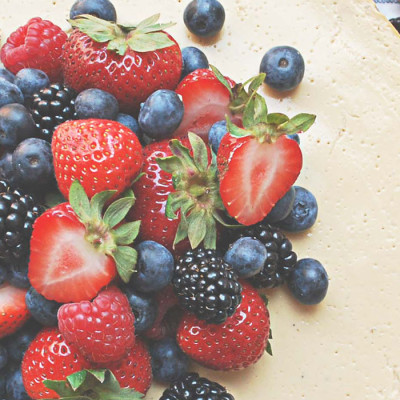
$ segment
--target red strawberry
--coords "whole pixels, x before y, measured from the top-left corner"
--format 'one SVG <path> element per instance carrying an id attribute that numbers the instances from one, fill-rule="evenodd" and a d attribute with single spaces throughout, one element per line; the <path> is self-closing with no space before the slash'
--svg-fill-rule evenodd
<path id="1" fill-rule="evenodd" d="M 31 249 L 28 274 L 32 286 L 47 299 L 65 303 L 92 299 L 104 286 L 109 284 L 116 275 L 116 267 L 122 279 L 127 283 L 136 263 L 136 251 L 129 246 L 137 235 L 139 227 L 139 221 L 119 226 L 133 203 L 133 197 L 127 197 L 118 200 L 109 206 L 103 216 L 101 211 L 104 205 L 112 196 L 114 192 L 102 192 L 94 196 L 90 204 L 80 184 L 76 181 L 71 187 L 70 196 L 70 204 L 63 203 L 46 211 L 35 222 L 31 239 Z"/>
<path id="2" fill-rule="evenodd" d="M 136 338 L 135 344 L 119 362 L 108 365 L 108 367 L 115 376 L 122 388 L 129 388 L 134 389 L 143 394 L 146 394 L 152 382 L 152 371 L 150 357 L 149 353 L 145 344 L 140 338 Z"/>
<path id="3" fill-rule="evenodd" d="M 55 174 L 60 191 L 67 199 L 71 184 L 75 179 L 79 179 L 90 199 L 96 193 L 106 190 L 116 190 L 118 195 L 129 187 L 139 172 L 142 165 L 142 147 L 135 134 L 126 127 L 115 121 L 90 119 L 86 120 L 67 121 L 56 128 L 52 141 L 52 148 Z"/>
<path id="4" fill-rule="evenodd" d="M 52 82 L 58 82 L 62 81 L 62 77 L 61 62 L 60 58 L 63 45 L 67 39 L 67 35 L 62 29 L 51 22 L 37 17 L 29 20 L 27 24 L 19 28 L 11 34 L 1 49 L 1 60 L 6 68 L 15 74 L 20 70 L 24 68 L 33 68 L 43 70 Z"/>
<path id="5" fill-rule="evenodd" d="M 244 129 L 236 126 L 228 121 L 228 134 L 223 137 L 217 155 L 217 161 L 220 174 L 220 194 L 225 207 L 229 214 L 243 225 L 252 225 L 262 220 L 270 211 L 277 201 L 283 197 L 297 179 L 302 167 L 302 154 L 298 143 L 290 139 L 285 135 L 307 130 L 315 120 L 315 116 L 307 114 L 300 114 L 291 119 L 282 114 L 268 114 L 265 100 L 258 93 L 247 103 L 243 118 Z"/>
<path id="6" fill-rule="evenodd" d="M 30 315 L 25 302 L 25 297 L 27 290 L 14 287 L 6 283 L 0 286 L 0 339 L 13 333 L 23 325 Z"/>
<path id="7" fill-rule="evenodd" d="M 162 30 L 171 25 L 157 23 L 159 15 L 155 15 L 142 22 L 134 28 L 121 26 L 111 22 L 106 22 L 91 16 L 82 17 L 71 21 L 72 26 L 76 28 L 67 41 L 62 55 L 64 76 L 66 84 L 79 92 L 92 87 L 102 89 L 114 95 L 118 100 L 122 111 L 132 113 L 138 111 L 140 103 L 146 100 L 150 94 L 161 88 L 174 90 L 180 79 L 182 64 L 182 58 L 180 48 L 174 39 Z"/>
<path id="8" fill-rule="evenodd" d="M 63 380 L 72 373 L 91 367 L 75 346 L 66 342 L 62 334 L 55 328 L 47 328 L 42 330 L 30 344 L 24 355 L 21 368 L 23 381 L 26 392 L 33 399 L 40 399 L 45 398 L 49 399 L 60 398 L 53 390 L 47 389 L 42 382 L 47 379 L 52 380 Z"/>
<path id="9" fill-rule="evenodd" d="M 209 131 L 212 125 L 217 121 L 224 120 L 226 115 L 232 116 L 230 106 L 232 98 L 231 93 L 223 83 L 222 84 L 213 71 L 205 69 L 198 69 L 186 76 L 181 82 L 176 90 L 177 93 L 182 96 L 182 100 L 184 105 L 184 116 L 179 128 L 175 131 L 174 136 L 178 137 L 189 134 L 187 132 L 193 132 L 207 140 Z M 226 79 L 231 87 L 235 87 L 235 82 L 228 78 Z"/>
<path id="10" fill-rule="evenodd" d="M 241 282 L 243 287 L 242 300 L 234 315 L 227 319 L 225 323 L 218 325 L 209 324 L 196 318 L 193 314 L 186 313 L 178 329 L 177 341 L 184 352 L 197 362 L 206 367 L 217 370 L 237 370 L 250 366 L 259 360 L 266 349 L 270 328 L 269 314 L 264 301 L 254 288 L 246 282 Z"/>
<path id="11" fill-rule="evenodd" d="M 75 344 L 90 362 L 105 364 L 110 362 L 120 360 L 125 354 L 127 350 L 133 346 L 135 340 L 134 331 L 134 316 L 127 298 L 117 287 L 113 286 L 100 292 L 98 296 L 91 302 L 87 301 L 83 301 L 79 303 L 72 303 L 61 306 L 58 312 L 58 326 L 60 331 L 69 342 Z"/>
<path id="12" fill-rule="evenodd" d="M 193 249 L 205 239 L 208 248 L 215 248 L 216 234 L 216 225 L 213 214 L 223 209 L 218 190 L 217 171 L 215 160 L 211 160 L 210 150 L 198 136 L 191 134 L 186 138 L 167 140 L 151 144 L 144 149 L 145 157 L 143 168 L 144 175 L 133 186 L 136 202 L 129 215 L 129 219 L 138 219 L 142 220 L 140 236 L 144 240 L 153 240 L 172 250 L 175 244 L 182 243 L 177 249 L 179 253 L 186 250 L 189 246 L 189 242 L 182 242 L 187 236 Z M 184 221 L 182 221 L 182 206 L 184 210 Z"/>

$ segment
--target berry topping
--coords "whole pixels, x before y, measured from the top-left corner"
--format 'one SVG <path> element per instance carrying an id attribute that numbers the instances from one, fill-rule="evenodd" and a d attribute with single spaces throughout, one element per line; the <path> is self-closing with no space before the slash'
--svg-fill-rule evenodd
<path id="1" fill-rule="evenodd" d="M 19 28 L 11 34 L 1 49 L 1 60 L 6 68 L 15 74 L 23 68 L 33 68 L 41 70 L 47 74 L 51 82 L 62 81 L 62 75 L 60 57 L 63 46 L 67 38 L 67 34 L 51 22 L 38 17 L 29 20 L 27 24 Z"/>

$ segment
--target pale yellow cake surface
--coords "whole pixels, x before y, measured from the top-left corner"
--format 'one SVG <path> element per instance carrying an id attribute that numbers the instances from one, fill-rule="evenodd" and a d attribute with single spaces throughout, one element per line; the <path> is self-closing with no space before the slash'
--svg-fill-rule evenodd
<path id="1" fill-rule="evenodd" d="M 183 12 L 188 0 L 113 0 L 121 21 L 134 22 L 161 11 L 163 21 L 175 20 L 178 24 L 170 30 L 182 46 L 195 45 L 203 48 L 211 63 L 238 82 L 257 74 L 261 58 L 268 49 L 276 45 L 292 45 L 300 50 L 306 62 L 305 78 L 298 89 L 286 96 L 274 94 L 264 88 L 270 110 L 293 115 L 298 112 L 317 113 L 317 123 L 301 139 L 304 161 L 304 167 L 298 182 L 312 191 L 318 199 L 320 210 L 317 223 L 308 233 L 291 236 L 299 257 L 315 257 L 324 264 L 330 276 L 329 292 L 324 302 L 316 307 L 301 306 L 292 300 L 286 288 L 269 292 L 273 337 L 273 357 L 265 355 L 259 363 L 245 371 L 230 373 L 218 373 L 201 369 L 203 374 L 226 385 L 238 400 L 398 400 L 400 396 L 400 170 L 400 38 L 369 0 L 225 0 L 226 20 L 222 34 L 214 41 L 199 41 L 188 32 L 183 23 Z M 28 0 L 0 0 L 1 9 L 0 24 L 3 40 L 12 30 L 38 15 L 68 28 L 66 20 L 72 1 Z M 154 386 L 146 398 L 157 400 L 161 391 L 161 386 Z"/>

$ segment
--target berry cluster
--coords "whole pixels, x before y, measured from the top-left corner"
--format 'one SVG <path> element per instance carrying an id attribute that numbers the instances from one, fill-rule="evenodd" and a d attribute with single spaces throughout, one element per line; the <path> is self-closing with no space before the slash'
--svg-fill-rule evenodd
<path id="1" fill-rule="evenodd" d="M 240 85 L 209 64 L 206 55 L 197 47 L 180 48 L 175 39 L 165 31 L 171 24 L 159 23 L 157 14 L 134 26 L 117 24 L 116 10 L 109 0 L 78 0 L 70 10 L 70 23 L 73 29 L 69 36 L 50 21 L 34 18 L 11 34 L 1 49 L 0 90 L 0 332 L 0 398 L 16 400 L 69 397 L 102 399 L 102 395 L 140 399 L 154 379 L 169 384 L 160 400 L 207 399 L 234 400 L 223 386 L 189 371 L 191 358 L 206 368 L 229 371 L 245 368 L 257 362 L 270 344 L 270 319 L 266 303 L 257 288 L 274 288 L 286 282 L 294 297 L 304 304 L 318 304 L 325 296 L 329 280 L 323 266 L 314 259 L 298 260 L 289 240 L 283 232 L 302 232 L 315 224 L 318 209 L 315 197 L 307 189 L 294 185 L 303 165 L 298 133 L 310 129 L 316 116 L 303 113 L 290 118 L 282 114 L 268 114 L 264 98 L 257 91 L 263 82 L 280 91 L 292 90 L 304 77 L 304 62 L 298 50 L 288 47 L 275 47 L 262 58 L 259 75 Z M 182 18 L 192 35 L 207 37 L 218 35 L 225 21 L 225 10 L 218 0 L 194 0 L 189 3 Z"/>

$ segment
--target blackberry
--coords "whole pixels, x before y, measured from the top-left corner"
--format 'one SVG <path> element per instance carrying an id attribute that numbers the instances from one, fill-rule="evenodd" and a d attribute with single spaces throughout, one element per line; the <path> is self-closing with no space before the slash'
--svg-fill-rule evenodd
<path id="1" fill-rule="evenodd" d="M 263 243 L 267 251 L 267 257 L 263 269 L 257 274 L 248 280 L 255 288 L 273 288 L 283 284 L 289 274 L 294 268 L 297 261 L 297 257 L 296 253 L 292 251 L 292 245 L 288 238 L 278 229 L 266 223 L 262 222 L 255 225 L 248 227 L 240 232 L 240 237 L 253 237 Z"/>
<path id="2" fill-rule="evenodd" d="M 198 248 L 187 252 L 179 259 L 175 268 L 174 277 L 172 282 L 180 303 L 183 308 L 194 314 L 200 319 L 215 324 L 221 324 L 229 317 L 233 315 L 241 301 L 241 294 L 242 288 L 232 267 L 221 258 L 217 254 L 215 250 L 205 250 L 202 248 Z"/>
<path id="3" fill-rule="evenodd" d="M 78 119 L 75 110 L 75 103 L 76 93 L 71 89 L 59 83 L 55 83 L 46 88 L 45 88 L 34 94 L 31 106 L 31 112 L 36 125 L 39 131 L 38 137 L 51 142 L 53 133 L 56 127 L 67 120 Z"/>
<path id="4" fill-rule="evenodd" d="M 19 189 L 13 188 L 5 181 L 0 181 L 0 259 L 7 261 L 14 261 L 18 260 L 24 262 L 29 254 L 29 243 L 32 231 L 33 224 L 37 217 L 44 211 L 43 207 L 35 203 L 33 197 L 25 193 Z"/>
<path id="5" fill-rule="evenodd" d="M 161 400 L 210 400 L 208 399 L 217 400 L 234 400 L 233 396 L 227 392 L 225 388 L 216 382 L 211 381 L 206 378 L 201 377 L 196 373 L 189 373 L 183 378 L 172 383 L 171 386 L 164 391 L 160 399 Z"/>

